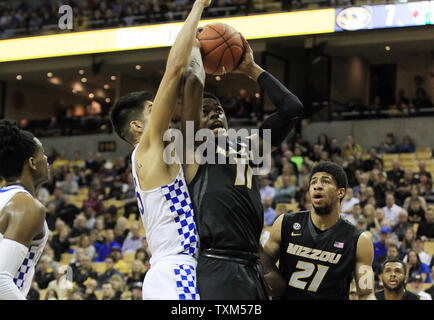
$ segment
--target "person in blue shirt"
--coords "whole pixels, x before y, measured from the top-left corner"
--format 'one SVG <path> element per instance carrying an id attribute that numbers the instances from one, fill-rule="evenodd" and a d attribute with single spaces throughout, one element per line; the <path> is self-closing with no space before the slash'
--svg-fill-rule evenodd
<path id="1" fill-rule="evenodd" d="M 265 197 L 263 201 L 264 213 L 264 217 L 265 225 L 267 226 L 271 226 L 276 218 L 277 216 L 276 212 L 275 211 L 272 207 L 272 201 L 273 201 L 271 197 Z"/>
<path id="2" fill-rule="evenodd" d="M 390 232 L 390 228 L 387 226 L 382 226 L 380 230 L 380 241 L 378 241 L 373 244 L 374 248 L 374 262 L 379 256 L 383 255 L 387 255 L 387 250 L 386 241 L 388 237 Z"/>
<path id="3" fill-rule="evenodd" d="M 98 262 L 104 262 L 106 257 L 111 254 L 113 247 L 118 247 L 122 249 L 120 244 L 115 241 L 114 240 L 114 233 L 112 229 L 106 229 L 106 233 L 104 242 L 102 243 L 95 242 L 94 246 L 96 250 L 97 256 L 95 261 Z"/>
<path id="4" fill-rule="evenodd" d="M 419 256 L 415 250 L 411 249 L 408 253 L 407 258 L 407 265 L 408 279 L 416 277 L 414 276 L 419 274 L 422 278 L 424 283 L 431 283 L 430 274 L 430 270 L 429 266 L 421 261 Z"/>

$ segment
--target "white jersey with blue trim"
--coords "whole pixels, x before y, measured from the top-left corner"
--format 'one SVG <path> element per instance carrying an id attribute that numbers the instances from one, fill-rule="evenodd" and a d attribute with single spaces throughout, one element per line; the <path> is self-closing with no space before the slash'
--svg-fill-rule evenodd
<path id="1" fill-rule="evenodd" d="M 137 150 L 137 146 L 132 154 L 132 171 L 134 179 L 139 210 L 146 234 L 149 249 L 151 253 L 151 265 L 161 258 L 180 254 L 186 256 L 196 257 L 198 252 L 199 240 L 197 230 L 193 213 L 193 209 L 182 167 L 180 166 L 179 173 L 172 183 L 155 188 L 151 190 L 143 190 L 140 188 L 139 181 L 135 168 L 135 155 Z"/>
<path id="2" fill-rule="evenodd" d="M 14 276 L 13 280 L 15 284 L 23 295 L 27 296 L 30 288 L 35 271 L 35 267 L 43 251 L 47 241 L 49 232 L 48 227 L 46 221 L 44 223 L 44 235 L 41 239 L 35 240 L 31 242 L 26 256 L 21 265 Z M 25 193 L 30 194 L 26 189 L 20 186 L 15 185 L 13 186 L 8 186 L 0 189 L 0 212 L 15 195 L 19 193 Z M 3 236 L 0 232 L 0 241 L 3 241 Z"/>

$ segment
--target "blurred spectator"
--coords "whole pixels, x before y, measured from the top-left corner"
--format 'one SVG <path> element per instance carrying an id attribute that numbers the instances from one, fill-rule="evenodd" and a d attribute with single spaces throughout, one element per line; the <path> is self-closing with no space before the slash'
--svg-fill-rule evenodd
<path id="1" fill-rule="evenodd" d="M 330 152 L 330 146 L 328 136 L 324 133 L 322 133 L 318 135 L 317 139 L 317 143 L 320 147 L 320 150 L 322 151 L 326 150 L 324 151 Z"/>
<path id="2" fill-rule="evenodd" d="M 97 254 L 96 262 L 101 262 L 106 260 L 106 257 L 110 255 L 114 247 L 116 247 L 121 248 L 120 244 L 114 241 L 114 233 L 112 229 L 106 229 L 105 231 L 105 235 L 103 243 L 96 243 L 94 244 Z"/>
<path id="3" fill-rule="evenodd" d="M 426 170 L 426 163 L 424 160 L 420 160 L 418 163 L 418 165 L 419 171 L 415 174 L 414 179 L 418 182 L 420 182 L 420 175 L 426 175 L 430 181 L 431 179 L 432 181 L 432 176 L 430 172 Z"/>
<path id="4" fill-rule="evenodd" d="M 409 251 L 410 250 L 414 249 L 414 245 L 416 237 L 413 227 L 408 227 L 405 232 L 403 241 L 401 243 L 400 251 L 403 256 L 406 256 Z"/>
<path id="5" fill-rule="evenodd" d="M 88 280 L 85 288 L 83 300 L 98 300 L 97 295 L 96 297 L 95 291 L 97 290 L 98 284 L 97 280 L 91 278 L 91 279 Z"/>
<path id="6" fill-rule="evenodd" d="M 56 173 L 60 172 L 61 168 L 64 167 L 69 168 L 69 161 L 66 157 L 66 152 L 65 150 L 61 150 L 58 156 L 52 165 L 54 172 Z"/>
<path id="7" fill-rule="evenodd" d="M 116 274 L 122 277 L 122 274 L 116 269 L 114 267 L 115 260 L 114 260 L 113 256 L 108 256 L 105 258 L 105 262 L 106 270 L 98 276 L 98 289 L 102 288 L 103 284 L 109 281 L 111 277 L 115 274 Z"/>
<path id="8" fill-rule="evenodd" d="M 290 203 L 294 197 L 296 189 L 296 187 L 294 183 L 293 185 L 293 180 L 290 175 L 283 175 L 282 183 L 283 183 L 281 187 L 276 190 L 276 195 L 275 193 L 274 201 L 276 204 L 279 203 Z"/>
<path id="9" fill-rule="evenodd" d="M 375 241 L 373 245 L 374 247 L 374 257 L 373 261 L 375 262 L 376 260 L 379 256 L 387 254 L 386 240 L 389 238 L 389 235 L 391 231 L 389 227 L 387 226 L 383 226 L 380 230 L 380 240 L 376 242 Z"/>
<path id="10" fill-rule="evenodd" d="M 83 214 L 79 214 L 76 219 L 75 222 L 75 227 L 74 227 L 69 235 L 69 242 L 72 244 L 77 244 L 79 241 L 81 236 L 84 235 L 88 235 L 90 232 L 90 228 L 89 230 L 86 226 L 86 219 L 84 215 Z"/>
<path id="11" fill-rule="evenodd" d="M 387 178 L 392 181 L 396 187 L 399 183 L 404 177 L 404 171 L 401 167 L 400 162 L 398 159 L 394 159 L 392 162 L 392 169 L 388 171 L 387 172 Z"/>
<path id="12" fill-rule="evenodd" d="M 383 166 L 383 160 L 377 156 L 377 150 L 375 147 L 371 147 L 369 150 L 369 158 L 365 160 L 364 159 L 363 166 L 364 171 L 371 171 L 374 167 L 376 161 L 379 161 Z"/>
<path id="13" fill-rule="evenodd" d="M 80 261 L 80 265 L 76 270 L 74 273 L 74 281 L 76 284 L 80 289 L 84 289 L 87 287 L 86 283 L 87 283 L 92 279 L 97 280 L 98 276 L 97 272 L 93 269 L 91 258 L 85 254 L 84 253 L 81 257 Z"/>
<path id="14" fill-rule="evenodd" d="M 420 195 L 420 189 L 418 185 L 417 184 L 413 184 L 410 188 L 410 194 L 409 196 L 405 198 L 403 206 L 404 209 L 407 210 L 409 209 L 410 205 L 412 199 L 415 199 L 419 201 L 421 207 L 425 210 L 427 209 L 426 200 L 421 196 Z"/>
<path id="15" fill-rule="evenodd" d="M 425 283 L 430 283 L 430 270 L 428 265 L 422 262 L 419 256 L 415 250 L 411 249 L 408 253 L 404 260 L 407 264 L 407 268 L 408 278 L 410 279 L 415 277 L 415 275 L 419 275 L 422 277 L 422 281 Z"/>
<path id="16" fill-rule="evenodd" d="M 413 223 L 418 223 L 421 221 L 425 220 L 425 211 L 421 206 L 420 200 L 416 198 L 417 199 L 411 199 L 410 204 L 410 208 L 408 209 L 409 221 Z"/>
<path id="17" fill-rule="evenodd" d="M 143 282 L 145 275 L 144 265 L 143 265 L 142 261 L 138 260 L 134 260 L 131 267 L 131 270 L 127 279 L 127 284 L 130 288 L 134 282 Z"/>
<path id="18" fill-rule="evenodd" d="M 409 196 L 411 196 L 411 189 L 412 185 L 416 183 L 413 172 L 411 170 L 407 169 L 404 173 L 404 178 L 400 180 L 397 186 L 396 191 L 396 196 L 400 203 L 404 203 L 405 199 Z"/>
<path id="19" fill-rule="evenodd" d="M 125 255 L 125 253 L 134 252 L 142 246 L 142 238 L 139 233 L 140 229 L 139 224 L 137 223 L 132 223 L 130 229 L 130 233 L 123 243 L 122 251 Z"/>
<path id="20" fill-rule="evenodd" d="M 383 142 L 378 146 L 379 152 L 379 153 L 383 154 L 384 153 L 395 153 L 396 151 L 396 144 L 395 137 L 393 133 L 390 132 L 386 134 L 386 136 L 384 142 Z"/>
<path id="21" fill-rule="evenodd" d="M 114 239 L 119 245 L 123 247 L 124 242 L 129 233 L 129 229 L 128 231 L 127 226 L 128 220 L 124 217 L 119 217 L 116 222 L 116 224 L 114 228 L 114 234 L 115 238 Z M 126 251 L 122 250 L 123 254 L 124 253 Z"/>
<path id="22" fill-rule="evenodd" d="M 66 266 L 59 266 L 55 271 L 55 279 L 53 280 L 49 283 L 47 288 L 55 290 L 57 294 L 59 300 L 66 300 L 67 298 L 67 291 L 71 289 L 72 289 L 73 285 L 71 281 L 66 277 Z"/>
<path id="23" fill-rule="evenodd" d="M 344 144 L 343 145 L 342 149 L 343 157 L 346 159 L 348 159 L 350 155 L 353 155 L 354 156 L 356 152 L 362 152 L 363 150 L 361 146 L 357 143 L 356 143 L 354 138 L 353 135 L 348 135 Z"/>
<path id="24" fill-rule="evenodd" d="M 91 207 L 97 216 L 98 215 L 103 213 L 105 208 L 104 207 L 104 203 L 99 199 L 97 191 L 93 189 L 89 189 L 88 199 L 87 199 L 83 201 L 82 210 L 85 211 L 87 207 Z"/>
<path id="25" fill-rule="evenodd" d="M 114 269 L 115 269 L 124 274 L 128 274 L 129 267 L 122 259 L 122 255 L 121 248 L 117 247 L 113 247 L 111 254 L 111 255 L 114 259 Z"/>
<path id="26" fill-rule="evenodd" d="M 386 197 L 386 206 L 382 207 L 385 214 L 385 218 L 384 220 L 392 226 L 396 225 L 398 223 L 398 219 L 399 213 L 402 209 L 401 207 L 395 204 L 395 198 L 393 194 L 388 194 Z"/>
<path id="27" fill-rule="evenodd" d="M 386 240 L 386 250 L 387 250 L 386 254 L 383 254 L 379 256 L 374 260 L 373 265 L 373 270 L 375 274 L 375 281 L 379 281 L 379 276 L 381 273 L 382 266 L 385 261 L 389 259 L 393 259 L 396 258 L 400 259 L 399 249 L 397 245 L 393 240 L 393 239 L 390 238 Z"/>
<path id="28" fill-rule="evenodd" d="M 264 221 L 266 226 L 272 226 L 274 221 L 275 220 L 277 216 L 275 211 L 272 207 L 272 203 L 273 201 L 271 197 L 265 197 L 263 201 L 264 213 Z"/>
<path id="29" fill-rule="evenodd" d="M 50 267 L 51 258 L 46 255 L 44 255 L 40 258 L 39 267 L 35 274 L 35 281 L 37 282 L 39 290 L 40 289 L 46 289 L 51 281 L 55 279 L 55 277 L 53 271 Z"/>
<path id="30" fill-rule="evenodd" d="M 265 197 L 269 197 L 272 199 L 274 198 L 275 194 L 275 190 L 271 185 L 270 187 L 270 182 L 268 176 L 261 176 L 259 177 L 260 183 L 260 189 L 261 199 L 263 202 Z"/>
<path id="31" fill-rule="evenodd" d="M 398 216 L 398 220 L 397 224 L 392 227 L 392 232 L 397 235 L 399 241 L 403 241 L 405 235 L 405 231 L 410 227 L 412 228 L 412 224 L 408 220 L 408 215 L 407 211 L 404 209 L 399 212 Z"/>
<path id="32" fill-rule="evenodd" d="M 122 277 L 116 274 L 114 274 L 109 280 L 112 286 L 114 293 L 113 300 L 121 300 L 121 296 L 125 289 L 125 286 L 124 281 Z"/>
<path id="33" fill-rule="evenodd" d="M 425 220 L 420 222 L 418 226 L 417 235 L 417 237 L 419 237 L 426 240 L 427 239 L 434 239 L 434 214 L 433 209 L 434 208 L 430 207 L 426 210 L 425 215 Z"/>
<path id="34" fill-rule="evenodd" d="M 422 275 L 416 274 L 410 279 L 409 284 L 410 282 L 410 288 L 409 290 L 413 293 L 419 296 L 424 300 L 432 300 L 432 298 L 430 294 L 424 291 L 423 290 L 423 283 L 424 283 Z"/>
<path id="35" fill-rule="evenodd" d="M 111 282 L 107 281 L 106 281 L 102 284 L 101 289 L 102 287 L 102 300 L 115 300 L 113 288 Z"/>
<path id="36" fill-rule="evenodd" d="M 46 293 L 45 300 L 59 300 L 57 293 L 58 292 L 54 289 L 47 289 Z"/>
<path id="37" fill-rule="evenodd" d="M 142 300 L 142 288 L 143 284 L 140 282 L 134 282 L 131 288 L 132 294 L 132 300 Z"/>
<path id="38" fill-rule="evenodd" d="M 55 259 L 56 261 L 60 261 L 61 256 L 63 253 L 67 253 L 70 249 L 70 243 L 68 239 L 69 234 L 68 230 L 66 226 L 65 226 L 63 227 L 62 227 L 58 234 L 54 235 L 52 240 L 50 244 L 54 251 Z"/>
<path id="39" fill-rule="evenodd" d="M 411 139 L 409 135 L 405 135 L 402 140 L 402 143 L 398 144 L 396 148 L 396 152 L 399 153 L 414 153 L 415 151 L 415 146 Z"/>

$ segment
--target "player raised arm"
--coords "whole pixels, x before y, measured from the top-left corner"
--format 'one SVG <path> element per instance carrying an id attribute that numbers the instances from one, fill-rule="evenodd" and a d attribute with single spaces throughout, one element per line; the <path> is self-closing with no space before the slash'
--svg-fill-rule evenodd
<path id="1" fill-rule="evenodd" d="M 0 243 L 0 300 L 25 300 L 25 298 L 13 281 L 15 274 L 22 264 L 28 252 L 28 248 L 31 242 L 43 228 L 45 217 L 45 210 L 43 206 L 37 203 L 27 195 L 23 194 L 18 194 L 3 208 L 0 220 L 0 231 L 3 235 L 3 239 Z"/>
<path id="2" fill-rule="evenodd" d="M 166 70 L 155 97 L 147 128 L 141 138 L 139 152 L 147 150 L 153 143 L 163 146 L 163 135 L 168 128 L 175 109 L 182 76 L 187 67 L 189 61 L 189 57 L 196 39 L 196 30 L 202 13 L 204 8 L 210 5 L 211 0 L 196 0 L 187 18 L 170 51 L 166 65 Z"/>
<path id="3" fill-rule="evenodd" d="M 374 254 L 373 244 L 370 236 L 367 232 L 363 232 L 360 236 L 357 243 L 356 256 L 356 263 L 354 273 L 355 281 L 358 295 L 360 300 L 376 300 L 374 292 L 374 273 L 372 267 L 372 265 Z"/>
<path id="4" fill-rule="evenodd" d="M 264 247 L 260 249 L 260 260 L 263 267 L 263 273 L 267 286 L 269 296 L 279 296 L 283 295 L 286 285 L 284 278 L 280 274 L 277 269 L 276 264 L 279 258 L 280 253 L 282 221 L 285 214 L 281 214 L 283 215 L 278 216 L 274 223 L 270 232 L 270 236 Z"/>
<path id="5" fill-rule="evenodd" d="M 261 125 L 259 133 L 259 150 L 263 150 L 262 146 L 263 140 L 263 129 L 271 129 L 271 151 L 275 150 L 284 140 L 289 134 L 297 120 L 301 118 L 303 113 L 303 106 L 299 99 L 284 86 L 273 76 L 255 63 L 252 49 L 246 40 L 242 37 L 246 51 L 244 59 L 234 73 L 239 73 L 244 74 L 259 84 L 269 97 L 277 110 L 266 119 Z M 255 137 L 250 137 L 255 140 Z"/>

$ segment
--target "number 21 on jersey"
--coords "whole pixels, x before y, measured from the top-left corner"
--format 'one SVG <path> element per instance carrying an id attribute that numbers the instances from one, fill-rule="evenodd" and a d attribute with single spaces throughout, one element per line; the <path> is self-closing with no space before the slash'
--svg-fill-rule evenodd
<path id="1" fill-rule="evenodd" d="M 303 281 L 300 279 L 305 279 L 310 277 L 314 273 L 315 269 L 317 269 L 314 276 L 309 285 L 307 289 L 309 291 L 316 292 L 324 278 L 324 277 L 330 267 L 318 264 L 316 266 L 315 264 L 299 260 L 297 263 L 296 268 L 301 269 L 301 271 L 297 271 L 292 274 L 288 284 L 293 287 L 303 290 L 305 289 L 308 283 L 307 281 Z"/>

